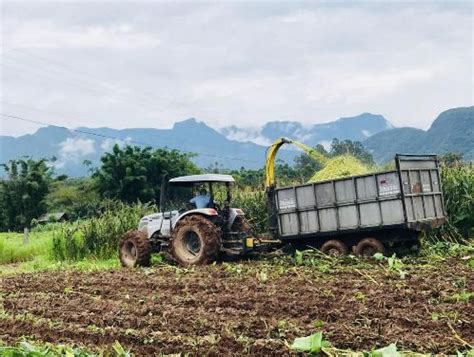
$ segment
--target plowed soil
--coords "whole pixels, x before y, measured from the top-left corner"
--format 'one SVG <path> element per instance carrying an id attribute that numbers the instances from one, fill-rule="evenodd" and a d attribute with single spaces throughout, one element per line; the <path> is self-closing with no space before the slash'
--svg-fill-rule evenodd
<path id="1" fill-rule="evenodd" d="M 291 343 L 293 339 L 319 331 L 335 346 L 342 349 L 369 350 L 396 342 L 400 349 L 429 353 L 449 354 L 463 348 L 464 342 L 474 344 L 474 303 L 461 293 L 474 291 L 473 270 L 460 260 L 449 260 L 433 266 L 408 266 L 403 280 L 398 272 L 376 265 L 358 269 L 348 266 L 323 272 L 313 267 L 272 266 L 257 262 L 224 264 L 185 270 L 172 267 L 161 267 L 146 269 L 121 269 L 90 273 L 70 271 L 35 273 L 1 278 L 0 340 L 13 344 L 24 336 L 31 340 L 71 343 L 94 348 L 109 348 L 116 340 L 136 355 L 187 352 L 194 354 L 234 355 L 251 354 L 281 354 L 290 352 L 285 342 Z"/>

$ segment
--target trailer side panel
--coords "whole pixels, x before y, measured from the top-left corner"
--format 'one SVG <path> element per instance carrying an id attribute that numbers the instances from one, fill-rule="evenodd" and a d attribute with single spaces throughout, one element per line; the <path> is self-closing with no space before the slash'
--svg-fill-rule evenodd
<path id="1" fill-rule="evenodd" d="M 280 236 L 284 237 L 313 234 L 321 234 L 342 231 L 348 231 L 373 227 L 379 228 L 404 225 L 408 228 L 421 229 L 421 224 L 438 225 L 440 220 L 444 219 L 445 215 L 441 190 L 437 160 L 434 156 L 415 156 L 396 155 L 397 170 L 350 177 L 346 178 L 276 189 L 276 198 Z"/>

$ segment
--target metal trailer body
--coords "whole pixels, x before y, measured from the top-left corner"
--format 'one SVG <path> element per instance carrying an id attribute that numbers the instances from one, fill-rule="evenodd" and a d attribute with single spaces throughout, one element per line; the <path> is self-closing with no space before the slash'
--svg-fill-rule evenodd
<path id="1" fill-rule="evenodd" d="M 278 218 L 278 235 L 280 239 L 285 240 L 304 238 L 313 238 L 316 245 L 325 241 L 325 237 L 337 235 L 343 240 L 352 237 L 373 235 L 382 240 L 416 240 L 419 232 L 442 224 L 446 217 L 441 185 L 437 155 L 399 155 L 395 156 L 396 170 L 348 177 L 344 178 L 275 189 L 276 214 Z"/>

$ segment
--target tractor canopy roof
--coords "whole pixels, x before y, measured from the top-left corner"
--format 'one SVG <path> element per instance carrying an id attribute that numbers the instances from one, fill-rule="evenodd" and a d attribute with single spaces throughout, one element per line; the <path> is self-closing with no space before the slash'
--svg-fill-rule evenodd
<path id="1" fill-rule="evenodd" d="M 191 186 L 197 183 L 211 182 L 222 183 L 231 183 L 235 182 L 234 178 L 230 175 L 216 174 L 203 174 L 199 175 L 193 175 L 176 177 L 168 181 L 171 185 L 180 186 Z"/>

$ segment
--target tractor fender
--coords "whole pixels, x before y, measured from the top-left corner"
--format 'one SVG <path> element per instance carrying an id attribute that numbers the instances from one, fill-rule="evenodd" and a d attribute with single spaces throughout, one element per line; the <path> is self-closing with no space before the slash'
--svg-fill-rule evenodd
<path id="1" fill-rule="evenodd" d="M 229 229 L 231 228 L 237 216 L 244 216 L 244 211 L 238 208 L 230 208 L 229 225 Z"/>
<path id="2" fill-rule="evenodd" d="M 199 214 L 205 216 L 210 216 L 208 217 L 217 216 L 218 212 L 213 208 L 203 208 L 201 209 L 195 209 L 187 211 L 177 217 L 177 218 L 172 224 L 172 228 L 174 229 L 177 223 L 183 218 L 187 216 L 195 214 Z"/>

